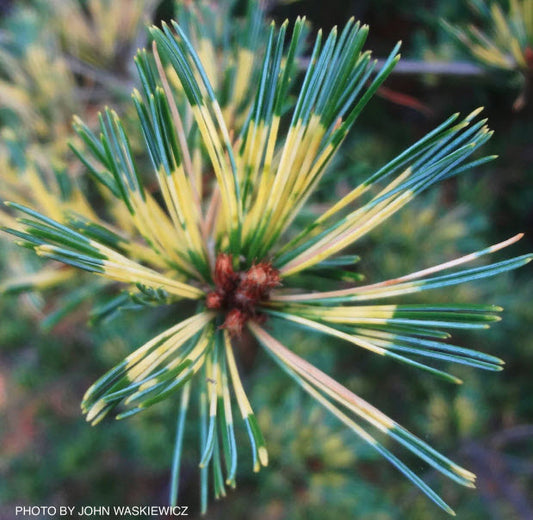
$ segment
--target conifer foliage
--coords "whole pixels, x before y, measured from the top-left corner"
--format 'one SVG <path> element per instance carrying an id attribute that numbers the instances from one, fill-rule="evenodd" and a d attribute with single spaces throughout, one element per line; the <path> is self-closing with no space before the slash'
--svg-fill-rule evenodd
<path id="1" fill-rule="evenodd" d="M 353 269 L 358 241 L 435 183 L 463 173 L 492 158 L 473 155 L 492 135 L 476 110 L 465 117 L 452 116 L 370 176 L 305 227 L 296 221 L 324 175 L 335 175 L 326 169 L 360 114 L 399 59 L 397 44 L 379 71 L 364 45 L 369 28 L 351 20 L 341 29 L 316 34 L 306 69 L 300 71 L 309 31 L 305 20 L 266 26 L 260 6 L 251 0 L 245 21 L 234 22 L 229 4 L 216 7 L 204 1 L 180 5 L 175 22 L 150 29 L 153 45 L 135 56 L 141 86 L 131 95 L 152 171 L 141 170 L 120 116 L 109 108 L 102 113 L 96 132 L 77 117 L 73 125 L 83 144 L 72 148 L 96 184 L 109 195 L 130 221 L 127 230 L 104 217 L 91 220 L 70 208 L 55 219 L 15 200 L 6 204 L 21 217 L 6 230 L 41 257 L 58 261 L 117 283 L 123 293 L 110 303 L 108 311 L 130 299 L 152 305 L 166 305 L 183 300 L 190 301 L 190 315 L 136 349 L 89 388 L 81 405 L 89 423 L 96 424 L 111 412 L 124 419 L 170 397 L 180 401 L 172 476 L 171 503 L 176 503 L 186 418 L 191 399 L 198 399 L 200 418 L 200 473 L 202 508 L 205 512 L 210 487 L 217 498 L 236 485 L 238 450 L 235 429 L 243 427 L 248 434 L 255 472 L 268 464 L 267 443 L 260 430 L 239 371 L 239 344 L 248 332 L 289 377 L 380 454 L 440 507 L 452 514 L 450 507 L 414 472 L 374 436 L 382 433 L 455 482 L 473 488 L 475 477 L 299 355 L 280 337 L 274 337 L 270 324 L 278 322 L 341 340 L 395 362 L 406 363 L 453 383 L 462 382 L 432 362 L 453 362 L 491 371 L 501 371 L 503 362 L 496 357 L 452 344 L 448 330 L 485 328 L 499 319 L 500 307 L 484 304 L 417 305 L 401 302 L 405 295 L 484 278 L 522 266 L 533 258 L 529 255 L 471 267 L 466 265 L 516 242 L 520 235 L 475 253 L 393 279 L 365 284 Z M 323 290 L 315 290 L 317 277 Z"/>

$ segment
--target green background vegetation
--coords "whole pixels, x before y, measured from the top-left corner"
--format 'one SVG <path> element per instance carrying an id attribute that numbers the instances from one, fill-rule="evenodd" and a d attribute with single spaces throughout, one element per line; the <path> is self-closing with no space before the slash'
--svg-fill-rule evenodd
<path id="1" fill-rule="evenodd" d="M 125 422 L 108 421 L 92 429 L 83 419 L 78 405 L 86 389 L 102 373 L 176 317 L 153 310 L 133 312 L 95 326 L 85 326 L 85 309 L 80 309 L 46 332 L 40 325 L 44 302 L 31 296 L 0 296 L 0 518 L 12 518 L 14 505 L 33 504 L 61 505 L 166 504 L 177 404 L 172 398 Z M 423 301 L 487 302 L 505 306 L 504 320 L 488 331 L 458 335 L 458 343 L 502 357 L 507 363 L 503 373 L 484 373 L 466 367 L 453 370 L 466 382 L 457 388 L 427 375 L 317 336 L 296 332 L 285 343 L 298 343 L 306 357 L 443 452 L 478 475 L 478 491 L 465 490 L 427 470 L 422 476 L 455 508 L 459 519 L 533 519 L 533 342 L 530 329 L 533 322 L 531 267 L 490 280 L 426 294 Z M 384 92 L 369 103 L 314 203 L 329 203 L 454 112 L 466 113 L 482 105 L 495 134 L 483 151 L 500 157 L 462 178 L 444 182 L 375 231 L 354 252 L 362 257 L 361 270 L 369 280 L 379 280 L 426 267 L 505 239 L 520 231 L 527 235 L 512 251 L 516 254 L 533 251 L 533 101 L 519 112 L 511 110 L 518 89 L 511 76 L 489 72 L 477 76 L 416 74 L 391 76 Z M 373 454 L 292 384 L 260 351 L 245 362 L 246 383 L 270 451 L 271 465 L 255 475 L 246 459 L 239 464 L 238 486 L 224 501 L 211 503 L 207 518 L 301 519 L 421 520 L 447 517 L 385 462 Z M 371 25 L 368 47 L 380 58 L 401 38 L 404 56 L 411 59 L 463 60 L 469 58 L 436 23 L 439 16 L 464 25 L 473 17 L 462 1 L 303 1 L 273 6 L 272 15 L 279 20 L 305 13 L 317 28 L 342 24 L 352 15 Z M 194 515 L 198 508 L 197 435 L 191 420 L 186 434 L 180 503 L 189 505 Z M 1 23 L 4 34 L 18 30 L 20 20 L 14 6 L 3 11 Z M 13 251 L 3 246 L 0 252 L 0 276 L 5 279 L 12 275 Z M 154 16 L 167 18 L 172 12 L 171 2 L 162 2 Z M 12 3 L 40 12 L 44 4 L 28 1 Z M 10 116 L 0 109 L 0 124 L 8 126 Z M 410 95 L 410 101 L 397 97 L 398 93 Z M 128 97 L 117 95 L 118 105 Z"/>

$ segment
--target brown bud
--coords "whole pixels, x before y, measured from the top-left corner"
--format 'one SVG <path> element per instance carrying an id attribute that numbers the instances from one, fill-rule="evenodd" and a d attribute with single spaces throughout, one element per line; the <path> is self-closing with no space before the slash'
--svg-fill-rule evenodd
<path id="1" fill-rule="evenodd" d="M 238 277 L 237 276 L 233 269 L 232 260 L 232 256 L 228 254 L 222 253 L 217 256 L 215 267 L 214 281 L 217 287 L 226 292 L 230 291 L 233 289 Z"/>
<path id="2" fill-rule="evenodd" d="M 268 277 L 268 267 L 261 263 L 251 267 L 247 272 L 245 276 L 246 282 L 254 286 L 259 287 L 263 287 L 267 283 Z"/>
<path id="3" fill-rule="evenodd" d="M 214 291 L 209 293 L 208 293 L 206 297 L 206 304 L 207 308 L 212 309 L 219 309 L 222 307 L 223 301 L 223 296 L 218 293 Z"/>
<path id="4" fill-rule="evenodd" d="M 267 288 L 270 289 L 279 285 L 280 285 L 280 279 L 279 272 L 269 263 L 261 263 L 256 266 L 260 268 L 264 271 L 266 278 L 263 285 Z"/>
<path id="5" fill-rule="evenodd" d="M 247 315 L 238 309 L 234 309 L 227 313 L 225 320 L 222 326 L 224 328 L 228 331 L 231 336 L 241 336 L 243 327 L 247 319 Z"/>
<path id="6" fill-rule="evenodd" d="M 249 291 L 241 288 L 235 291 L 233 298 L 233 303 L 239 308 L 244 310 L 252 307 L 256 302 L 256 301 L 253 295 L 251 295 Z"/>
<path id="7" fill-rule="evenodd" d="M 271 264 L 262 262 L 251 267 L 245 274 L 241 283 L 241 287 L 248 290 L 253 293 L 255 298 L 259 299 L 265 295 L 268 290 L 280 284 L 280 279 L 278 271 L 271 266 Z"/>
<path id="8" fill-rule="evenodd" d="M 533 48 L 529 46 L 527 46 L 524 51 L 524 56 L 527 66 L 529 69 L 533 69 Z"/>

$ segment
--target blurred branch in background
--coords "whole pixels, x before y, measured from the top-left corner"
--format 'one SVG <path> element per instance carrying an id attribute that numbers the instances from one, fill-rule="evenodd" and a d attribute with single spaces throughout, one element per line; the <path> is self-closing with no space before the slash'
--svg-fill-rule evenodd
<path id="1" fill-rule="evenodd" d="M 397 65 L 393 71 L 393 74 L 404 75 L 423 75 L 428 74 L 454 76 L 469 77 L 478 78 L 482 76 L 487 76 L 487 71 L 482 67 L 473 63 L 465 61 L 429 61 L 403 58 Z M 379 71 L 386 61 L 378 58 L 376 67 Z"/>

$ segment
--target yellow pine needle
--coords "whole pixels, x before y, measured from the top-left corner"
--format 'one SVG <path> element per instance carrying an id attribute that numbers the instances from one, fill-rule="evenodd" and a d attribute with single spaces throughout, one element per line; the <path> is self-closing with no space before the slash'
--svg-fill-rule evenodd
<path id="1" fill-rule="evenodd" d="M 447 270 L 472 261 L 481 256 L 479 253 L 474 253 L 422 270 L 400 277 L 364 286 L 354 287 L 333 291 L 307 293 L 303 294 L 284 294 L 279 291 L 274 292 L 271 297 L 273 301 L 311 301 L 316 299 L 333 298 L 352 295 L 360 293 L 368 294 L 383 289 L 391 288 L 401 283 L 409 282 L 415 280 L 434 274 L 443 270 Z M 520 233 L 504 241 L 494 245 L 484 250 L 484 254 L 490 254 L 509 246 L 520 240 L 525 234 Z"/>

